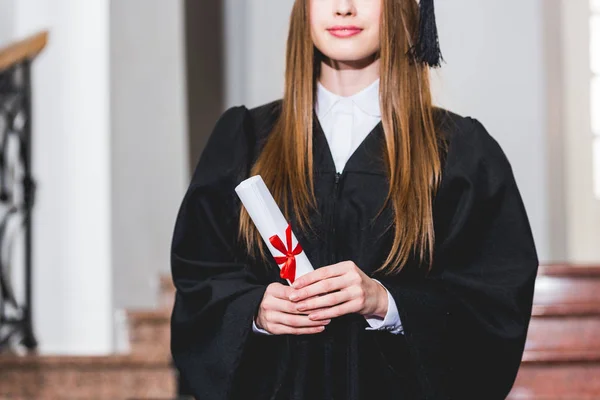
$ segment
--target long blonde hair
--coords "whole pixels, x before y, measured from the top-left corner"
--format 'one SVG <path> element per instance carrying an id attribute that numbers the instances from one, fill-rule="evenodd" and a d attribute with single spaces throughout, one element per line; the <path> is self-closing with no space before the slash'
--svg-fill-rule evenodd
<path id="1" fill-rule="evenodd" d="M 384 156 L 389 182 L 389 191 L 381 211 L 391 203 L 394 214 L 394 238 L 391 249 L 383 265 L 377 270 L 385 274 L 396 274 L 413 255 L 430 266 L 433 261 L 434 233 L 432 210 L 433 197 L 441 179 L 441 154 L 444 143 L 435 129 L 428 66 L 416 61 L 408 55 L 418 34 L 419 10 L 416 0 L 382 0 L 380 62 L 380 100 L 386 147 Z M 310 33 L 309 0 L 296 0 L 292 9 L 286 54 L 285 88 L 280 113 L 258 158 L 251 170 L 251 175 L 260 174 L 279 205 L 283 205 L 283 214 L 289 219 L 288 201 L 301 229 L 310 229 L 309 214 L 317 207 L 313 184 L 313 112 L 315 88 L 323 55 L 314 47 Z M 239 235 L 252 257 L 257 247 L 262 257 L 266 257 L 264 243 L 243 206 L 240 212 Z"/>

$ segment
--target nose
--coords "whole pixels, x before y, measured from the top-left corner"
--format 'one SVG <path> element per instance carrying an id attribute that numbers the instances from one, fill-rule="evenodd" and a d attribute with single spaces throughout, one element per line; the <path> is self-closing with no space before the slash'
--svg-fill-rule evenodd
<path id="1" fill-rule="evenodd" d="M 340 15 L 344 16 L 347 15 L 351 15 L 355 12 L 354 7 L 353 0 L 334 0 L 334 8 L 336 15 Z"/>

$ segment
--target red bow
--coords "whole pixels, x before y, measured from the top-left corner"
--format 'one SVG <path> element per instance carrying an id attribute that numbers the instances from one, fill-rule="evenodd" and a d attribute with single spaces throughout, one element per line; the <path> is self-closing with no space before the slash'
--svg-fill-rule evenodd
<path id="1" fill-rule="evenodd" d="M 284 264 L 280 271 L 281 278 L 286 279 L 293 283 L 295 278 L 296 264 L 295 256 L 300 254 L 303 251 L 299 243 L 296 246 L 292 251 L 292 232 L 291 227 L 288 223 L 286 230 L 286 240 L 287 246 L 285 246 L 280 238 L 276 235 L 271 236 L 269 240 L 273 247 L 275 248 L 286 256 L 280 257 L 273 257 L 278 265 Z"/>

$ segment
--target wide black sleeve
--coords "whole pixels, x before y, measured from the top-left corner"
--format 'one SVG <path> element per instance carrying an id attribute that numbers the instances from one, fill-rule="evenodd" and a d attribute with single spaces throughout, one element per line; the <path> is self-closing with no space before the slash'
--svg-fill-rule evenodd
<path id="1" fill-rule="evenodd" d="M 247 174 L 253 139 L 249 125 L 249 112 L 244 106 L 229 108 L 218 120 L 195 169 L 191 181 L 182 201 L 176 220 L 171 245 L 171 271 L 176 290 L 176 295 L 171 322 L 171 350 L 175 366 L 197 399 L 229 399 L 233 383 L 252 328 L 252 319 L 259 306 L 266 289 L 266 283 L 257 272 L 257 267 L 250 265 L 236 238 L 240 204 L 234 188 Z"/>
<path id="2" fill-rule="evenodd" d="M 433 272 L 426 278 L 400 279 L 395 277 L 379 278 L 393 296 L 397 305 L 416 374 L 427 399 L 504 399 L 510 391 L 519 368 L 530 320 L 534 286 L 538 265 L 538 259 L 527 215 L 508 160 L 500 147 L 478 120 L 467 118 L 467 129 L 456 133 L 451 139 L 444 170 L 444 176 L 434 204 L 434 222 L 436 237 Z M 393 342 L 391 335 L 387 340 Z"/>

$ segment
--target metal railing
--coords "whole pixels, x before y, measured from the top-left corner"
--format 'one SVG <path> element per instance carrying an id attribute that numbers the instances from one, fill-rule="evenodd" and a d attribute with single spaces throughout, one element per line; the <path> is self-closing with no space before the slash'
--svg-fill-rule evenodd
<path id="1" fill-rule="evenodd" d="M 31 68 L 32 60 L 46 44 L 47 34 L 41 33 L 18 43 L 13 44 L 0 52 L 0 351 L 16 346 L 23 346 L 29 350 L 35 349 L 37 345 L 32 320 L 32 212 L 34 204 L 36 185 L 31 173 L 32 114 L 31 82 Z"/>

